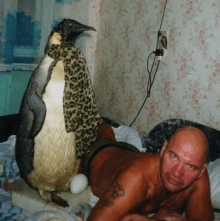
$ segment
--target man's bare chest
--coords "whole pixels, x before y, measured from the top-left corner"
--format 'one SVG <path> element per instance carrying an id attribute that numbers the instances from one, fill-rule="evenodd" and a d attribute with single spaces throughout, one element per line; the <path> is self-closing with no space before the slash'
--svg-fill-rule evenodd
<path id="1" fill-rule="evenodd" d="M 144 202 L 134 210 L 137 212 L 141 214 L 148 214 L 153 213 L 159 210 L 164 208 L 167 209 L 177 212 L 182 212 L 184 209 L 184 207 L 188 198 L 190 194 L 189 190 L 185 192 L 179 193 L 166 196 L 155 195 Z"/>

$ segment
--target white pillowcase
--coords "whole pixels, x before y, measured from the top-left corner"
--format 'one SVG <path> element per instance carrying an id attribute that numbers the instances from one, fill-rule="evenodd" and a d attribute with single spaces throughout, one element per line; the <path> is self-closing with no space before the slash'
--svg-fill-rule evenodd
<path id="1" fill-rule="evenodd" d="M 213 207 L 214 208 L 220 209 L 220 159 L 218 159 L 214 161 L 209 163 L 208 170 L 209 177 L 210 181 L 211 195 L 211 199 Z"/>

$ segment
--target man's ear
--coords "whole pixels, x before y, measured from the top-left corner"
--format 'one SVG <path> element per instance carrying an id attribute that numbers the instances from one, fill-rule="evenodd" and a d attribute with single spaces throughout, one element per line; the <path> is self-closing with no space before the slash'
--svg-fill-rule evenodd
<path id="1" fill-rule="evenodd" d="M 207 164 L 205 163 L 197 179 L 200 179 L 203 174 L 207 168 Z"/>
<path id="2" fill-rule="evenodd" d="M 163 145 L 160 152 L 160 157 L 162 157 L 164 152 L 166 149 L 168 145 L 168 144 L 167 140 L 166 140 Z"/>

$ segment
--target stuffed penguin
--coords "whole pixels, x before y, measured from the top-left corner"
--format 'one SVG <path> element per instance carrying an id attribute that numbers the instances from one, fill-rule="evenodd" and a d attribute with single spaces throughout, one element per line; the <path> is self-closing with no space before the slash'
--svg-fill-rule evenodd
<path id="1" fill-rule="evenodd" d="M 85 31 L 90 30 L 95 30 L 94 28 L 81 24 L 74 20 L 68 19 L 63 19 L 58 25 L 54 27 L 49 37 L 46 47 L 46 54 L 39 65 L 33 73 L 31 77 L 23 98 L 20 110 L 20 124 L 19 122 L 16 144 L 16 159 L 21 177 L 32 187 L 38 190 L 42 198 L 47 201 L 52 201 L 64 207 L 69 204 L 55 194 L 59 192 L 68 190 L 72 178 L 79 171 L 80 160 L 89 150 L 89 145 L 96 140 L 97 132 L 98 128 L 103 122 L 97 110 L 88 69 L 84 56 L 80 50 L 75 46 L 75 42 L 78 36 Z"/>

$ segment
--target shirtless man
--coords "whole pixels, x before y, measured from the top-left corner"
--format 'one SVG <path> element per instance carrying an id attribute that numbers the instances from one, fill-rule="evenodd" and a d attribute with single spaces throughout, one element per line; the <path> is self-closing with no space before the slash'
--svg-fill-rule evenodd
<path id="1" fill-rule="evenodd" d="M 123 150 L 114 146 L 107 147 L 95 155 L 91 162 L 90 173 L 90 178 L 92 193 L 97 196 L 99 200 L 93 209 L 89 217 L 89 221 L 140 221 L 157 220 L 182 221 L 186 220 L 190 221 L 212 221 L 214 217 L 210 197 L 210 188 L 206 160 L 208 152 L 208 142 L 206 137 L 202 131 L 193 127 L 187 127 L 178 129 L 171 138 L 164 143 L 160 153 L 152 154 Z M 153 213 L 152 217 L 147 216 Z M 182 215 L 184 211 L 186 215 Z"/>

